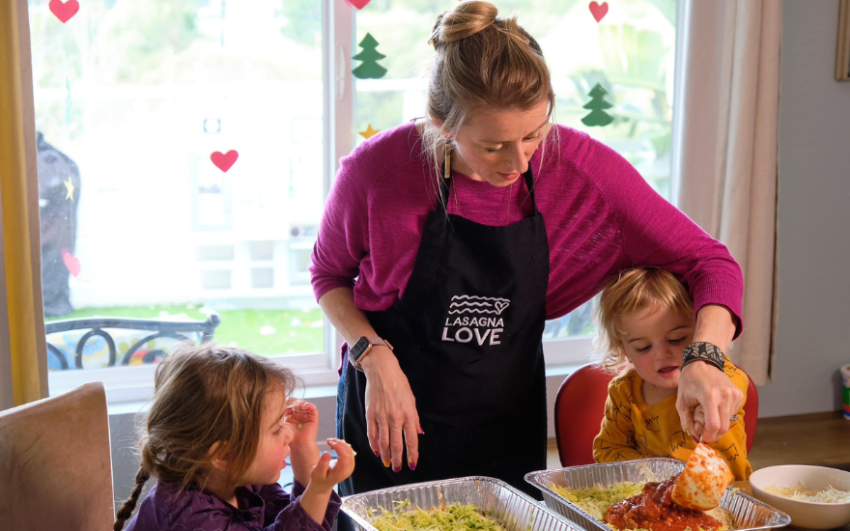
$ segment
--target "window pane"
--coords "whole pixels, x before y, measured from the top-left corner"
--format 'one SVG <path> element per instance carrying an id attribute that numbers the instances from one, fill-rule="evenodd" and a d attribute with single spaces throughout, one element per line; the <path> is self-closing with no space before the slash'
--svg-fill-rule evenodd
<path id="1" fill-rule="evenodd" d="M 669 200 L 671 160 L 672 106 L 677 0 L 622 0 L 610 6 L 608 14 L 597 24 L 584 0 L 491 0 L 499 9 L 501 17 L 517 13 L 521 25 L 539 41 L 551 71 L 556 97 L 555 122 L 583 130 L 613 148 L 633 164 L 655 190 Z M 376 63 L 388 71 L 381 79 L 356 79 L 355 138 L 358 143 L 365 140 L 359 132 L 372 128 L 383 130 L 424 115 L 427 68 L 434 49 L 427 44 L 437 15 L 455 3 L 427 0 L 373 0 L 366 9 L 357 12 L 356 42 L 361 43 L 367 32 L 378 42 L 377 46 L 356 47 L 355 54 L 366 53 L 352 63 L 354 67 Z M 593 335 L 592 303 L 588 302 L 562 318 L 548 323 L 544 337 L 548 339 Z M 595 99 L 590 94 L 597 83 L 607 92 L 603 100 L 613 105 L 607 112 L 614 120 L 604 127 L 585 125 L 581 120 L 592 112 L 584 107 Z M 377 52 L 387 57 L 378 60 L 371 52 Z"/>
<path id="2" fill-rule="evenodd" d="M 595 335 L 595 311 L 599 301 L 599 295 L 583 304 L 568 314 L 558 319 L 547 321 L 543 335 L 544 340 L 551 340 L 562 339 L 572 337 L 583 337 Z"/>
<path id="3" fill-rule="evenodd" d="M 29 0 L 38 151 L 44 303 L 46 321 L 94 317 L 129 317 L 169 322 L 206 321 L 214 312 L 221 318 L 213 339 L 267 355 L 323 353 L 323 318 L 305 278 L 304 251 L 312 246 L 323 205 L 322 1 L 313 0 L 148 0 L 144 2 L 89 0 L 64 24 L 50 11 L 48 0 Z M 109 366 L 107 339 L 92 336 L 83 351 L 84 368 Z M 48 338 L 75 367 L 75 344 L 89 329 L 58 332 Z M 121 351 L 152 332 L 112 328 L 120 365 Z M 141 350 L 154 350 L 167 340 L 153 340 Z M 61 368 L 61 362 L 52 352 L 52 368 Z M 155 361 L 136 357 L 132 364 Z"/>

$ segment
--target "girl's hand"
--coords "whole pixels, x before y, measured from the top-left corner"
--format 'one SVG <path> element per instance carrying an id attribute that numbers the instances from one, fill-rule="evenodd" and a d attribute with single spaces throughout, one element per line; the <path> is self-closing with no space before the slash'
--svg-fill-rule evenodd
<path id="1" fill-rule="evenodd" d="M 344 441 L 336 439 L 328 439 L 327 443 L 338 454 L 338 459 L 335 464 L 331 465 L 331 457 L 329 453 L 325 453 L 320 457 L 310 473 L 308 482 L 300 500 L 301 506 L 314 521 L 321 525 L 323 524 L 334 485 L 348 478 L 354 470 L 354 453 L 351 447 Z"/>
<path id="2" fill-rule="evenodd" d="M 291 398 L 287 402 L 287 407 L 284 413 L 284 419 L 294 435 L 290 443 L 291 452 L 290 459 L 294 476 L 301 484 L 306 485 L 309 481 L 310 473 L 319 460 L 319 452 L 316 442 L 318 427 L 318 411 L 315 405 L 298 399 Z"/>
<path id="3" fill-rule="evenodd" d="M 312 472 L 310 476 L 310 481 L 309 488 L 316 489 L 316 492 L 330 492 L 336 484 L 346 479 L 352 474 L 355 464 L 354 453 L 352 449 L 345 441 L 331 438 L 327 440 L 328 445 L 337 453 L 338 457 L 337 461 L 331 466 L 331 455 L 327 452 L 322 454 Z"/>
<path id="4" fill-rule="evenodd" d="M 315 445 L 318 431 L 318 408 L 313 404 L 299 399 L 291 398 L 287 401 L 287 405 L 284 415 L 284 421 L 289 424 L 294 434 L 293 440 L 289 443 L 295 453 L 297 447 L 305 445 Z"/>

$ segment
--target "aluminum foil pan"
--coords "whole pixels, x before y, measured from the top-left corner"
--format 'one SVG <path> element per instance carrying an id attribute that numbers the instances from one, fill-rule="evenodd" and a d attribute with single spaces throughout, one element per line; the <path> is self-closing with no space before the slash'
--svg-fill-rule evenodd
<path id="1" fill-rule="evenodd" d="M 371 525 L 367 510 L 392 509 L 395 503 L 410 499 L 410 505 L 426 508 L 457 502 L 463 504 L 472 504 L 483 513 L 499 521 L 507 531 L 580 531 L 581 528 L 566 520 L 555 512 L 504 482 L 493 478 L 477 476 L 413 484 L 379 490 L 343 497 L 342 510 L 355 521 L 363 531 L 378 531 Z"/>
<path id="2" fill-rule="evenodd" d="M 589 531 L 612 531 L 607 526 L 552 490 L 549 485 L 556 485 L 570 488 L 584 488 L 596 486 L 607 487 L 620 482 L 633 482 L 662 481 L 682 471 L 685 463 L 674 459 L 662 458 L 648 459 L 570 467 L 556 470 L 547 470 L 529 473 L 525 477 L 526 481 L 541 490 L 547 506 Z M 778 528 L 789 525 L 791 520 L 788 515 L 748 495 L 730 488 L 726 491 L 719 506 L 733 514 L 736 531 Z"/>

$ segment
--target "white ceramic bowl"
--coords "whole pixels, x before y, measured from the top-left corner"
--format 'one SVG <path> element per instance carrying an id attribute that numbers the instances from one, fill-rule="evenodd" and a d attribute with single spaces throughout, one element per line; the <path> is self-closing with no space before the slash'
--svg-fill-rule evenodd
<path id="1" fill-rule="evenodd" d="M 850 472 L 828 467 L 801 465 L 784 465 L 767 467 L 756 471 L 749 478 L 753 493 L 755 497 L 786 513 L 791 517 L 793 526 L 811 529 L 832 529 L 850 524 L 850 503 L 818 503 L 798 501 L 768 493 L 764 489 L 770 486 L 779 487 L 793 487 L 802 483 L 809 490 L 823 490 L 831 486 L 839 490 L 850 491 Z"/>

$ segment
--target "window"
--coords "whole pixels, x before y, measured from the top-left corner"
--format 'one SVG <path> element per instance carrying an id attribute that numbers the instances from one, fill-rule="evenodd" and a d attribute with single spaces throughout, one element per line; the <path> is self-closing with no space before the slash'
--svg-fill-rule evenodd
<path id="1" fill-rule="evenodd" d="M 361 131 L 386 129 L 423 114 L 428 61 L 433 49 L 426 44 L 437 15 L 456 0 L 374 0 L 360 12 L 342 0 L 150 0 L 146 2 L 87 0 L 72 17 L 61 23 L 46 0 L 28 0 L 38 149 L 44 308 L 47 324 L 80 319 L 133 318 L 189 327 L 206 323 L 216 340 L 277 358 L 302 371 L 308 383 L 332 383 L 339 340 L 325 321 L 313 297 L 307 266 L 336 162 L 362 140 Z M 590 132 L 624 154 L 664 196 L 669 191 L 671 110 L 676 0 L 621 0 L 597 25 L 584 2 L 574 0 L 494 0 L 502 13 L 519 12 L 521 22 L 540 42 L 554 75 L 557 121 L 579 128 L 597 82 L 606 90 L 613 123 Z M 116 354 L 111 356 L 107 337 L 90 334 L 79 353 L 75 346 L 92 327 L 48 334 L 51 393 L 56 393 L 89 379 L 105 379 L 113 401 L 149 396 L 153 363 L 172 338 L 146 339 L 150 331 L 108 327 Z M 554 364 L 583 359 L 593 327 L 589 304 L 546 326 L 547 358 Z M 379 79 L 354 79 L 350 71 L 364 61 L 351 59 L 365 50 L 387 73 Z M 375 40 L 363 44 L 367 31 Z"/>
<path id="2" fill-rule="evenodd" d="M 314 300 L 305 266 L 322 210 L 326 167 L 323 154 L 323 2 L 315 1 L 152 0 L 145 2 L 89 0 L 64 24 L 51 11 L 48 0 L 29 0 L 38 150 L 45 320 L 129 317 L 170 323 L 205 322 L 214 312 L 220 320 L 213 337 L 223 344 L 236 344 L 267 356 L 287 356 L 288 364 L 304 369 L 330 369 L 322 314 Z M 133 355 L 122 363 L 121 354 L 151 332 L 125 328 L 108 328 L 119 356 L 110 356 L 106 337 L 90 336 L 77 363 L 74 346 L 88 332 L 86 328 L 50 334 L 50 382 L 53 393 L 87 378 L 105 379 L 112 389 L 150 380 L 150 365 L 157 356 Z M 140 350 L 150 352 L 169 346 L 170 339 L 158 338 L 147 342 Z"/>

